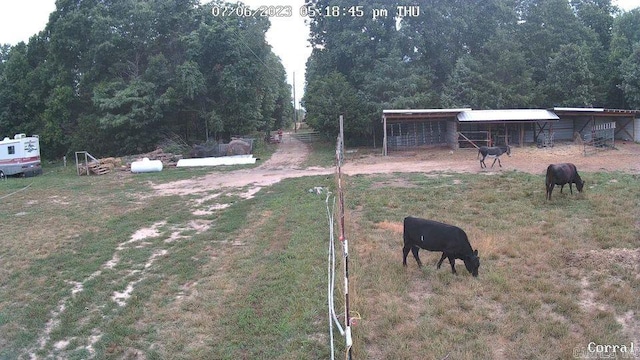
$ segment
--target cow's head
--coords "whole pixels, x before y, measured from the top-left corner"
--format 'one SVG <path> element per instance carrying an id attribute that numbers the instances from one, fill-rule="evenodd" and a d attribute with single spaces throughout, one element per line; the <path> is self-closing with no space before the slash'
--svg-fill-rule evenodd
<path id="1" fill-rule="evenodd" d="M 478 254 L 478 249 L 474 250 L 473 254 L 467 257 L 463 260 L 466 268 L 474 277 L 478 277 L 478 269 L 480 265 L 480 262 Z"/>
<path id="2" fill-rule="evenodd" d="M 578 176 L 577 175 L 576 183 L 576 187 L 579 192 L 583 192 L 582 191 L 584 187 L 584 181 Z"/>
<path id="3" fill-rule="evenodd" d="M 508 144 L 506 147 L 506 153 L 510 158 L 511 154 L 511 148 Z"/>

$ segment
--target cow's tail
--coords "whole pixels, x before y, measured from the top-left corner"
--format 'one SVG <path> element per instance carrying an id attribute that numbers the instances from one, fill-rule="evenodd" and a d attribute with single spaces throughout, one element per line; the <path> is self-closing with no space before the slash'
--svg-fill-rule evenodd
<path id="1" fill-rule="evenodd" d="M 408 217 L 405 217 L 403 221 L 403 242 L 406 246 L 407 242 L 407 223 Z"/>
<path id="2" fill-rule="evenodd" d="M 545 181 L 546 194 L 546 198 L 549 199 L 550 194 L 549 193 L 550 188 L 552 181 L 553 183 L 553 178 L 552 165 L 549 165 L 546 172 Z"/>

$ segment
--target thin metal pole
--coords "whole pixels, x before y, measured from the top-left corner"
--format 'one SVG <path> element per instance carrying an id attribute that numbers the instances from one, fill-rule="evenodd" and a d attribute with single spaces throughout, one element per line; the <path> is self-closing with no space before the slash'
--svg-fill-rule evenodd
<path id="1" fill-rule="evenodd" d="M 340 235 L 339 240 L 343 243 L 344 265 L 344 285 L 345 307 L 345 333 L 347 357 L 350 360 L 352 356 L 351 317 L 350 316 L 349 289 L 348 276 L 349 272 L 348 259 L 349 261 L 348 245 L 348 241 L 345 235 L 344 218 L 345 220 L 344 194 L 342 186 L 341 169 L 343 155 L 342 154 L 342 149 L 344 149 L 344 138 L 343 115 L 340 115 L 340 147 L 339 154 L 337 154 L 338 185 L 339 199 L 339 203 Z"/>
<path id="2" fill-rule="evenodd" d="M 297 133 L 297 125 L 298 119 L 297 119 L 296 100 L 296 93 L 295 72 L 293 72 L 293 99 L 294 105 L 293 103 L 294 113 L 294 133 Z"/>

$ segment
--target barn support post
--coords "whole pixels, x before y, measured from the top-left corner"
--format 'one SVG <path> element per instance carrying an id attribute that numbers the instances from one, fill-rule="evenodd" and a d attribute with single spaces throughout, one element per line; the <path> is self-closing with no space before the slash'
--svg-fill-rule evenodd
<path id="1" fill-rule="evenodd" d="M 489 133 L 488 140 L 488 146 L 493 146 L 494 144 L 494 140 L 492 138 L 492 128 L 491 124 L 488 124 L 488 135 Z"/>
<path id="2" fill-rule="evenodd" d="M 504 131 L 503 135 L 504 137 L 504 141 L 505 145 L 509 145 L 508 138 L 508 126 L 505 122 L 504 127 Z"/>
<path id="3" fill-rule="evenodd" d="M 383 151 L 382 155 L 385 156 L 387 156 L 387 127 L 386 116 L 383 114 L 382 118 L 383 122 Z"/>

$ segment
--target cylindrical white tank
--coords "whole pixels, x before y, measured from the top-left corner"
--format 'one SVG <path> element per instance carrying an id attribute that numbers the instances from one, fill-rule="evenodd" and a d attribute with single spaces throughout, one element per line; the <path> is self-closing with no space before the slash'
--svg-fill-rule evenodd
<path id="1" fill-rule="evenodd" d="M 131 172 L 134 173 L 157 172 L 160 172 L 164 166 L 160 160 L 151 160 L 145 157 L 142 161 L 135 161 L 131 163 Z"/>

